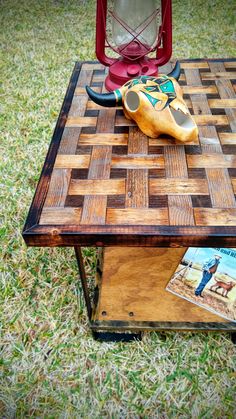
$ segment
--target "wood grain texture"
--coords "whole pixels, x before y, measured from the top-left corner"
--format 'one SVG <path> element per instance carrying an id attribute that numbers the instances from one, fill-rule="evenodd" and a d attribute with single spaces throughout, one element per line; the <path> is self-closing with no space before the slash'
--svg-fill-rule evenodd
<path id="1" fill-rule="evenodd" d="M 58 152 L 59 155 L 67 154 L 71 154 L 71 155 L 75 154 L 77 146 L 78 139 L 81 132 L 81 128 L 75 127 L 71 127 L 69 128 L 65 127 L 60 144 Z M 79 117 L 85 116 L 84 115 L 88 101 L 88 98 L 85 91 L 78 96 L 74 95 L 70 107 L 67 118 Z M 82 66 L 76 85 L 75 91 L 82 86 L 86 84 L 90 84 L 92 79 L 93 69 L 91 68 L 87 70 Z"/>
<path id="2" fill-rule="evenodd" d="M 54 169 L 53 174 L 52 172 L 51 180 L 45 202 L 45 206 L 48 207 L 64 207 L 66 198 L 67 196 L 68 190 L 71 174 L 71 170 L 69 169 Z"/>
<path id="3" fill-rule="evenodd" d="M 225 169 L 228 168 L 227 163 L 234 165 L 235 163 L 235 156 L 225 155 L 222 154 L 222 149 L 216 128 L 217 123 L 212 124 L 210 121 L 210 117 L 214 117 L 211 113 L 211 108 L 206 95 L 202 94 L 200 95 L 191 96 L 192 103 L 194 112 L 198 114 L 207 114 L 208 118 L 208 123 L 203 127 L 199 126 L 199 136 L 202 147 L 202 156 L 188 156 L 187 159 L 189 167 L 197 167 L 196 165 L 201 159 L 206 172 L 212 206 L 216 208 L 234 208 L 236 205 L 235 197 L 233 191 L 228 171 Z M 192 71 L 185 69 L 186 77 L 186 81 L 192 85 L 199 85 L 201 82 L 201 78 L 199 70 L 195 69 Z M 213 142 L 209 141 L 205 141 L 205 138 L 214 138 Z M 211 69 L 212 63 L 208 63 Z M 223 195 L 220 191 L 224 191 Z"/>
<path id="4" fill-rule="evenodd" d="M 203 226 L 207 226 L 211 225 L 218 226 L 236 226 L 236 208 L 230 209 L 208 208 L 194 208 L 194 213 L 196 221 L 196 225 Z"/>
<path id="5" fill-rule="evenodd" d="M 79 127 L 96 127 L 97 123 L 97 118 L 95 117 L 87 117 L 83 116 L 81 117 L 77 116 L 79 117 L 68 117 L 66 124 L 66 127 L 75 127 L 73 128 Z"/>
<path id="6" fill-rule="evenodd" d="M 208 102 L 211 109 L 215 109 L 216 108 L 221 109 L 236 108 L 236 100 L 234 97 L 233 99 L 229 98 L 224 98 L 226 99 L 209 99 Z M 233 88 L 232 91 L 233 93 Z M 235 76 L 236 78 L 236 75 Z"/>
<path id="7" fill-rule="evenodd" d="M 155 139 L 146 138 L 139 130 L 135 124 L 131 123 L 124 117 L 121 108 L 103 108 L 94 104 L 87 96 L 84 85 L 100 83 L 94 90 L 101 91 L 105 76 L 105 71 L 96 74 L 96 66 L 104 71 L 102 64 L 86 63 L 76 66 L 67 93 L 44 167 L 39 185 L 31 208 L 24 232 L 24 237 L 29 245 L 70 246 L 75 245 L 98 246 L 102 245 L 157 246 L 236 246 L 235 201 L 236 187 L 235 86 L 233 76 L 236 61 L 230 60 L 202 60 L 182 60 L 181 82 L 187 103 L 199 127 L 199 137 L 193 142 L 184 145 L 165 135 Z M 169 63 L 161 71 L 169 72 L 174 63 Z"/>
<path id="8" fill-rule="evenodd" d="M 225 155 L 218 153 L 206 153 L 202 155 L 188 155 L 187 157 L 188 167 L 193 168 L 235 168 L 236 166 L 236 155 Z"/>
<path id="9" fill-rule="evenodd" d="M 168 194 L 169 215 L 170 223 L 172 225 L 194 225 L 194 220 L 191 197 L 179 194 Z M 165 147 L 164 150 L 165 161 L 166 177 L 171 179 L 174 178 L 183 179 L 187 179 L 188 177 L 187 165 L 186 160 L 184 146 L 180 146 Z"/>
<path id="10" fill-rule="evenodd" d="M 126 208 L 124 209 L 107 209 L 107 224 L 120 225 L 118 224 L 125 225 L 168 225 L 169 222 L 168 217 L 168 210 L 165 208 L 152 209 L 152 208 L 147 209 L 137 208 Z"/>
<path id="11" fill-rule="evenodd" d="M 209 67 L 209 66 L 208 62 L 204 61 L 195 61 L 193 60 L 189 62 L 182 62 L 181 64 L 181 68 L 186 69 L 196 69 L 194 68 L 201 69 L 208 69 Z"/>
<path id="12" fill-rule="evenodd" d="M 51 224 L 64 225 L 68 223 L 71 224 L 78 224 L 80 221 L 81 213 L 81 209 L 79 208 L 71 208 L 49 207 L 44 207 L 44 208 L 41 215 L 40 223 L 43 225 Z"/>
<path id="13" fill-rule="evenodd" d="M 80 145 L 109 145 L 111 146 L 116 145 L 127 145 L 128 143 L 128 134 L 123 134 L 103 133 L 98 133 L 94 134 L 81 134 L 80 137 Z"/>
<path id="14" fill-rule="evenodd" d="M 57 169 L 70 168 L 68 169 L 87 168 L 89 167 L 90 159 L 90 155 L 70 155 L 64 154 L 62 155 L 58 155 L 56 159 L 54 168 Z"/>
<path id="15" fill-rule="evenodd" d="M 223 71 L 209 72 L 202 72 L 201 76 L 202 80 L 209 80 L 213 79 L 217 81 L 220 79 L 226 80 L 235 79 L 236 75 L 236 72 L 229 72 L 224 71 L 225 68 L 223 63 L 219 63 L 216 67 L 215 64 L 216 63 L 210 63 L 210 68 L 213 69 L 215 68 L 216 70 L 218 69 Z"/>
<path id="16" fill-rule="evenodd" d="M 172 179 L 171 177 L 167 179 L 150 179 L 149 184 L 149 191 L 151 195 L 200 195 L 198 194 L 204 195 L 208 195 L 209 193 L 207 181 L 202 179 L 190 179 L 176 178 Z"/>
<path id="17" fill-rule="evenodd" d="M 192 323 L 193 330 L 195 322 L 205 322 L 207 330 L 207 323 L 212 322 L 218 323 L 220 329 L 220 324 L 229 322 L 214 314 L 209 312 L 202 308 L 176 296 L 165 290 L 165 288 L 187 248 L 173 249 L 118 248 L 113 248 L 105 249 L 104 257 L 102 281 L 100 286 L 99 303 L 92 320 L 108 321 L 112 320 L 134 322 L 187 322 Z"/>
<path id="18" fill-rule="evenodd" d="M 201 85 L 191 86 L 184 86 L 182 87 L 184 95 L 185 94 L 192 94 L 190 95 L 198 94 L 196 95 L 203 94 L 210 94 L 208 95 L 214 94 L 218 94 L 218 90 L 217 90 L 216 86 L 212 85 L 208 86 L 203 86 L 200 84 Z"/>
<path id="19" fill-rule="evenodd" d="M 148 179 L 148 170 L 146 164 L 144 168 L 132 169 L 129 168 L 127 171 L 126 192 L 126 208 L 147 208 L 149 202 Z M 128 156 L 132 156 L 135 161 L 135 157 L 139 158 L 141 154 L 142 155 L 148 155 L 148 137 L 141 132 L 137 127 L 133 128 L 130 128 L 129 132 L 128 149 Z"/>
<path id="20" fill-rule="evenodd" d="M 69 190 L 69 194 L 72 195 L 120 195 L 125 193 L 125 179 L 94 179 L 82 180 L 72 179 Z"/>
<path id="21" fill-rule="evenodd" d="M 209 64 L 211 71 L 217 71 L 216 75 L 218 75 L 217 79 L 215 82 L 221 99 L 236 99 L 236 95 L 232 85 L 231 81 L 226 79 L 236 79 L 236 72 L 231 73 L 229 72 L 224 72 L 225 68 L 224 63 L 219 63 L 214 62 Z M 236 132 L 236 110 L 231 107 L 230 108 L 226 107 L 225 112 L 228 118 L 229 122 L 230 125 L 233 132 Z M 221 78 L 221 74 L 225 75 L 225 77 Z"/>
<path id="22" fill-rule="evenodd" d="M 226 69 L 230 68 L 231 70 L 232 68 L 236 69 L 236 62 L 235 58 L 234 60 L 230 60 L 231 59 L 227 60 L 220 60 L 224 62 L 224 65 Z M 217 59 L 216 61 L 218 61 Z"/>
<path id="23" fill-rule="evenodd" d="M 236 142 L 236 133 L 228 132 L 222 132 L 218 134 L 220 135 L 219 136 L 221 143 L 222 144 L 234 144 L 235 146 Z"/>
<path id="24" fill-rule="evenodd" d="M 113 168 L 140 169 L 145 169 L 164 168 L 164 159 L 162 155 L 147 155 L 143 156 L 141 155 L 137 155 L 133 156 L 130 155 L 126 156 L 113 156 L 112 159 L 112 163 L 111 163 Z"/>
<path id="25" fill-rule="evenodd" d="M 97 194 L 97 196 L 91 195 L 89 189 L 85 196 L 81 219 L 81 224 L 105 224 L 106 220 L 107 195 L 105 194 L 98 196 L 101 194 Z M 96 179 L 105 180 L 109 179 L 110 175 L 110 169 L 112 153 L 112 146 L 104 146 L 94 145 L 92 151 L 90 164 L 89 168 L 88 179 Z M 114 126 L 116 110 L 114 109 L 102 109 L 99 113 L 97 121 L 97 133 L 109 133 L 114 131 Z M 103 87 L 103 92 L 105 89 Z"/>

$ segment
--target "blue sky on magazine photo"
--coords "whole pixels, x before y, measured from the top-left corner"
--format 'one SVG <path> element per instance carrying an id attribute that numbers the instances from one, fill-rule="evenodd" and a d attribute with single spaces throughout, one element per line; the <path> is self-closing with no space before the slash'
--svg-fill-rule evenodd
<path id="1" fill-rule="evenodd" d="M 236 249 L 231 249 L 221 248 L 223 249 L 215 248 L 200 248 L 192 247 L 187 250 L 184 259 L 190 260 L 194 262 L 203 264 L 206 260 L 212 257 L 216 254 L 218 254 L 222 256 L 217 272 L 226 273 L 232 277 L 236 279 Z"/>

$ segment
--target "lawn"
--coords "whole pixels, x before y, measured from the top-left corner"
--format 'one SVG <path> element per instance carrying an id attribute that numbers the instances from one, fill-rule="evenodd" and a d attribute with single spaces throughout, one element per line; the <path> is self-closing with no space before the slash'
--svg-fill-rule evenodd
<path id="1" fill-rule="evenodd" d="M 29 417 L 52 418 L 170 418 L 233 418 L 236 414 L 235 395 L 236 391 L 235 348 L 228 334 L 155 333 L 145 334 L 141 342 L 125 343 L 98 343 L 93 340 L 89 329 L 73 252 L 69 249 L 26 248 L 21 236 L 23 225 L 29 208 L 73 66 L 76 60 L 94 59 L 95 1 L 31 0 L 27 1 L 0 0 L 0 20 L 1 52 L 0 65 L 1 83 L 0 121 L 1 143 L 1 228 L 0 359 L 0 416 L 4 418 L 25 418 Z M 235 27 L 236 1 L 173 0 L 173 57 L 191 58 L 204 57 L 231 57 L 235 55 Z M 95 250 L 84 249 L 88 274 L 92 279 L 95 263 Z"/>

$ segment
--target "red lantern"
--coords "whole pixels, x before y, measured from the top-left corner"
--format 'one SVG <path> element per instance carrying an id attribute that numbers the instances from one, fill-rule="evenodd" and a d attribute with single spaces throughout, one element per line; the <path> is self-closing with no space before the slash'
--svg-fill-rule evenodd
<path id="1" fill-rule="evenodd" d="M 172 29 L 171 0 L 161 0 L 161 7 L 157 9 L 156 0 L 114 0 L 112 10 L 107 10 L 107 0 L 97 0 L 96 33 L 96 54 L 99 61 L 103 64 L 109 67 L 109 73 L 106 79 L 105 84 L 107 90 L 111 91 L 118 88 L 130 79 L 141 75 L 154 76 L 158 74 L 158 66 L 164 65 L 171 58 L 172 48 Z M 105 51 L 108 48 L 116 52 L 119 56 L 115 58 L 107 55 Z M 111 22 L 112 29 L 110 29 L 113 35 L 109 36 L 108 20 Z M 155 52 L 155 56 L 151 58 L 148 54 Z"/>

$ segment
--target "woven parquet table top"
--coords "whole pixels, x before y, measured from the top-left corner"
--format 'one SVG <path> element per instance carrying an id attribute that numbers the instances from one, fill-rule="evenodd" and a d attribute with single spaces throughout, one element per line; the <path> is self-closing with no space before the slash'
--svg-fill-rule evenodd
<path id="1" fill-rule="evenodd" d="M 186 102 L 199 128 L 199 139 L 195 142 L 184 144 L 163 136 L 157 139 L 150 139 L 140 132 L 135 123 L 126 119 L 121 108 L 102 108 L 89 100 L 85 90 L 86 83 L 98 91 L 105 91 L 103 84 L 107 70 L 99 63 L 76 63 L 38 186 L 23 233 L 24 238 L 29 245 L 55 246 L 72 245 L 132 245 L 136 246 L 215 245 L 236 246 L 236 79 L 236 60 L 185 60 L 180 63 L 182 68 L 180 80 Z M 172 68 L 170 64 L 160 70 L 167 73 Z"/>

